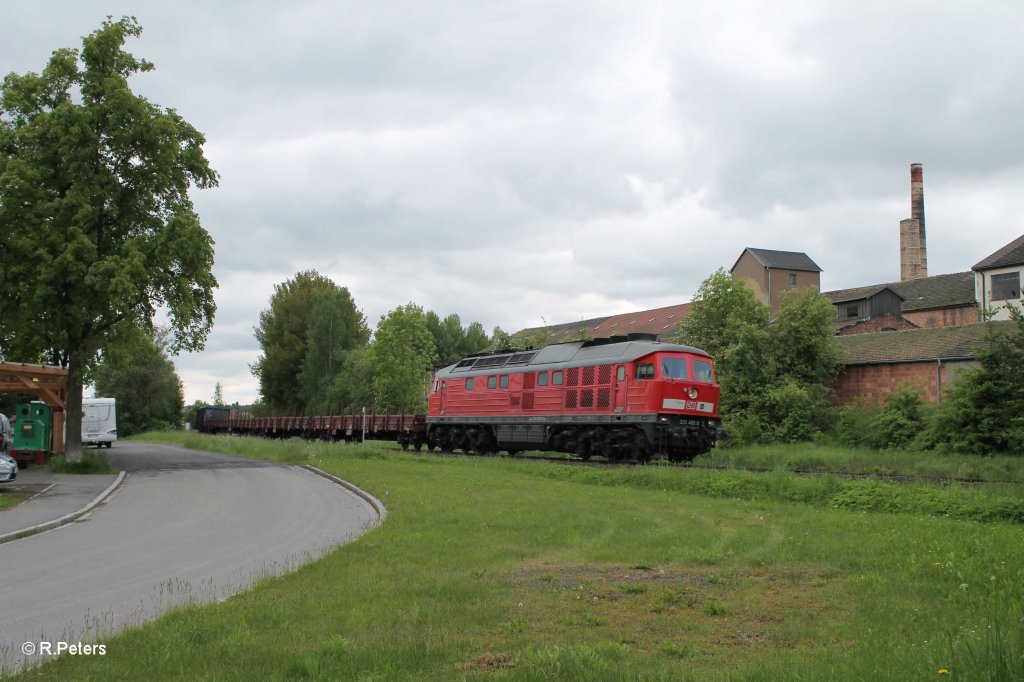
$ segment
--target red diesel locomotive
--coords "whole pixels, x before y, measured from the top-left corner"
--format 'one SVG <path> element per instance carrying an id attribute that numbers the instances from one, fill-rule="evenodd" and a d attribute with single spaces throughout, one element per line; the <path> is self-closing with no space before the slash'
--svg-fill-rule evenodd
<path id="1" fill-rule="evenodd" d="M 437 372 L 429 395 L 425 441 L 428 447 L 488 454 L 502 449 L 514 454 L 522 450 L 548 450 L 574 453 L 585 460 L 598 454 L 612 460 L 634 459 L 642 462 L 659 455 L 673 461 L 690 460 L 712 448 L 721 433 L 718 411 L 720 389 L 715 380 L 712 359 L 704 351 L 688 346 L 657 342 L 653 335 L 632 334 L 627 337 L 555 344 L 536 350 L 472 356 Z"/>

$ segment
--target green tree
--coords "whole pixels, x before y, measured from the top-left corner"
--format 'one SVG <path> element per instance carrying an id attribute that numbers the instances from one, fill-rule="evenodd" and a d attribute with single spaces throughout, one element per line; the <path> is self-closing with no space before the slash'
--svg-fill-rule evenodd
<path id="1" fill-rule="evenodd" d="M 215 385 L 215 389 L 212 398 L 212 405 L 219 407 L 224 406 L 223 389 L 222 384 L 218 381 Z"/>
<path id="2" fill-rule="evenodd" d="M 495 352 L 501 352 L 513 349 L 514 345 L 512 337 L 499 326 L 496 326 L 493 331 L 488 348 Z"/>
<path id="3" fill-rule="evenodd" d="M 835 340 L 831 322 L 834 314 L 831 304 L 813 289 L 799 289 L 787 292 L 775 321 L 770 321 L 770 311 L 742 281 L 719 269 L 701 284 L 688 316 L 681 323 L 679 341 L 706 350 L 715 358 L 717 376 L 722 389 L 720 409 L 736 442 L 791 442 L 818 438 L 828 423 L 827 400 L 832 382 L 840 366 L 840 350 Z"/>
<path id="4" fill-rule="evenodd" d="M 726 348 L 734 344 L 738 325 L 743 324 L 763 328 L 767 327 L 770 315 L 770 308 L 758 301 L 753 291 L 741 280 L 734 279 L 731 274 L 720 268 L 701 283 L 691 305 L 689 314 L 681 321 L 678 342 L 697 347 L 707 352 L 717 360 L 722 357 Z"/>
<path id="5" fill-rule="evenodd" d="M 378 408 L 390 412 L 422 412 L 425 408 L 426 385 L 429 378 L 429 371 L 435 359 L 434 340 L 427 325 L 426 316 L 420 306 L 410 303 L 393 310 L 381 318 L 374 335 L 372 346 L 372 358 L 377 373 L 373 381 Z"/>
<path id="6" fill-rule="evenodd" d="M 301 399 L 307 414 L 320 414 L 332 411 L 337 405 L 332 399 L 332 386 L 343 368 L 345 355 L 354 349 L 364 347 L 369 341 L 369 332 L 362 314 L 357 308 L 346 287 L 314 294 L 308 320 L 306 352 L 299 377 Z"/>
<path id="7" fill-rule="evenodd" d="M 460 358 L 474 353 L 478 353 L 486 349 L 490 341 L 481 323 L 477 322 L 472 322 L 466 329 L 460 354 Z"/>
<path id="8" fill-rule="evenodd" d="M 315 373 L 338 363 L 335 348 L 350 348 L 364 343 L 369 334 L 361 313 L 357 311 L 348 291 L 314 270 L 298 272 L 293 278 L 276 286 L 267 309 L 261 312 L 255 335 L 262 351 L 251 371 L 259 379 L 261 397 L 271 410 L 294 414 L 305 412 L 306 401 L 317 396 L 329 382 L 320 382 Z M 311 367 L 303 383 L 303 369 L 307 364 Z M 313 333 L 312 353 L 309 344 L 311 329 Z"/>
<path id="9" fill-rule="evenodd" d="M 470 354 L 482 351 L 488 346 L 489 341 L 480 323 L 475 322 L 465 328 L 462 326 L 460 318 L 457 314 L 450 314 L 442 320 L 435 312 L 431 311 L 426 313 L 426 323 L 434 338 L 438 365 L 446 366 L 454 363 Z"/>
<path id="10" fill-rule="evenodd" d="M 335 377 L 329 390 L 329 403 L 342 413 L 358 413 L 363 407 L 372 412 L 376 409 L 376 399 L 374 389 L 374 380 L 377 373 L 371 347 L 355 348 L 343 355 L 341 369 Z"/>
<path id="11" fill-rule="evenodd" d="M 109 20 L 83 40 L 82 50 L 57 49 L 41 74 L 7 75 L 0 91 L 0 343 L 7 359 L 42 360 L 68 367 L 67 458 L 73 462 L 81 457 L 80 425 L 83 382 L 118 325 L 145 327 L 161 307 L 170 319 L 170 351 L 202 349 L 215 316 L 212 238 L 202 226 L 189 198 L 190 187 L 210 188 L 218 182 L 201 149 L 205 138 L 172 109 L 166 110 L 131 92 L 127 79 L 154 66 L 122 50 L 128 36 L 137 37 L 142 31 L 134 19 Z"/>
<path id="12" fill-rule="evenodd" d="M 177 428 L 181 422 L 184 406 L 182 385 L 174 366 L 167 355 L 170 339 L 166 331 L 147 332 L 135 329 L 131 334 L 122 335 L 118 342 L 109 346 L 95 373 L 95 388 L 98 396 L 116 398 L 119 434 L 125 436 L 150 430 Z"/>
<path id="13" fill-rule="evenodd" d="M 835 379 L 842 365 L 842 350 L 835 338 L 834 320 L 835 309 L 833 304 L 813 287 L 802 287 L 785 292 L 777 317 L 769 329 L 779 372 L 804 384 L 827 386 Z"/>
<path id="14" fill-rule="evenodd" d="M 1024 454 L 1024 316 L 1018 308 L 1010 306 L 1011 318 L 1017 323 L 1008 330 L 1002 325 L 989 321 L 984 345 L 977 352 L 978 367 L 961 373 L 949 388 L 943 401 L 931 414 L 927 429 L 920 439 L 923 446 L 944 447 L 963 452 L 978 454 L 1011 453 Z"/>

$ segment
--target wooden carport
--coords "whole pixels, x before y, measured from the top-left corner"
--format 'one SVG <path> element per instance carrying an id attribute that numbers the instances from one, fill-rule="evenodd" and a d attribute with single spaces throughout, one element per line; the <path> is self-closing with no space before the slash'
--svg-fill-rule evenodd
<path id="1" fill-rule="evenodd" d="M 53 409 L 52 439 L 52 449 L 54 453 L 61 453 L 64 449 L 64 430 L 66 402 L 68 386 L 68 369 L 56 366 L 15 363 L 0 363 L 0 393 L 19 393 L 31 395 L 44 402 Z"/>

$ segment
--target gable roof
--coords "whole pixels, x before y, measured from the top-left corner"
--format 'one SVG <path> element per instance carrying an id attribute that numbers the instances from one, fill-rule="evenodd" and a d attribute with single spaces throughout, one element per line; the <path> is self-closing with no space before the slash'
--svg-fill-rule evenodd
<path id="1" fill-rule="evenodd" d="M 890 288 L 897 292 L 904 300 L 902 308 L 905 312 L 976 304 L 974 275 L 971 271 L 933 276 L 889 284 Z"/>
<path id="2" fill-rule="evenodd" d="M 548 326 L 523 329 L 512 335 L 518 339 L 525 339 L 542 330 L 546 330 L 550 335 L 545 343 L 550 344 L 578 340 L 581 330 L 590 338 L 602 338 L 633 333 L 643 333 L 656 334 L 659 338 L 675 336 L 680 321 L 689 313 L 690 303 L 677 305 L 579 321 Z"/>
<path id="3" fill-rule="evenodd" d="M 821 268 L 808 257 L 805 253 L 751 248 L 747 247 L 734 264 L 733 269 L 745 253 L 749 252 L 757 261 L 767 268 L 813 272 L 822 272 Z"/>
<path id="4" fill-rule="evenodd" d="M 903 296 L 894 290 L 891 285 L 874 285 L 868 286 L 822 293 L 822 295 L 830 300 L 835 304 L 857 300 L 870 298 L 887 289 L 891 291 L 903 301 Z"/>
<path id="5" fill-rule="evenodd" d="M 982 270 L 1024 264 L 1024 234 L 973 266 L 972 270 Z"/>
<path id="6" fill-rule="evenodd" d="M 926 277 L 902 282 L 897 282 L 826 292 L 822 294 L 836 304 L 871 297 L 887 287 L 903 299 L 901 310 L 905 312 L 973 305 L 976 304 L 973 272 L 963 272 Z"/>
<path id="7" fill-rule="evenodd" d="M 978 349 L 984 344 L 989 324 L 1002 331 L 1013 333 L 1015 321 L 1002 321 L 948 327 L 926 328 L 892 332 L 875 332 L 835 337 L 844 352 L 844 364 L 853 365 L 962 359 L 974 358 Z"/>

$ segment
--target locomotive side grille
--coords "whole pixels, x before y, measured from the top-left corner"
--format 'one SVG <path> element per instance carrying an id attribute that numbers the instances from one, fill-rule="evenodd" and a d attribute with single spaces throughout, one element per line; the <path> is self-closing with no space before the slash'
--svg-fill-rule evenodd
<path id="1" fill-rule="evenodd" d="M 520 400 L 519 396 L 511 396 L 510 402 L 512 407 L 516 407 L 520 404 Z"/>
<path id="2" fill-rule="evenodd" d="M 535 380 L 536 374 L 532 373 L 523 374 L 523 390 L 529 390 L 535 388 Z"/>
<path id="3" fill-rule="evenodd" d="M 598 369 L 598 383 L 602 385 L 609 384 L 611 381 L 612 372 L 610 366 L 600 366 Z"/>
<path id="4" fill-rule="evenodd" d="M 610 388 L 598 388 L 598 408 L 608 408 L 610 405 Z"/>
<path id="5" fill-rule="evenodd" d="M 595 372 L 595 368 L 591 366 L 583 367 L 583 376 L 582 385 L 589 386 L 594 384 Z"/>
<path id="6" fill-rule="evenodd" d="M 524 393 L 522 397 L 522 406 L 524 410 L 530 410 L 534 409 L 534 394 L 531 392 L 527 393 Z"/>
<path id="7" fill-rule="evenodd" d="M 594 405 L 594 390 L 580 390 L 580 408 L 592 408 Z"/>
<path id="8" fill-rule="evenodd" d="M 579 368 L 574 367 L 566 370 L 566 386 L 574 387 L 579 385 Z"/>
<path id="9" fill-rule="evenodd" d="M 575 409 L 577 406 L 577 391 L 573 390 L 566 390 L 565 393 L 565 407 L 569 409 Z"/>

